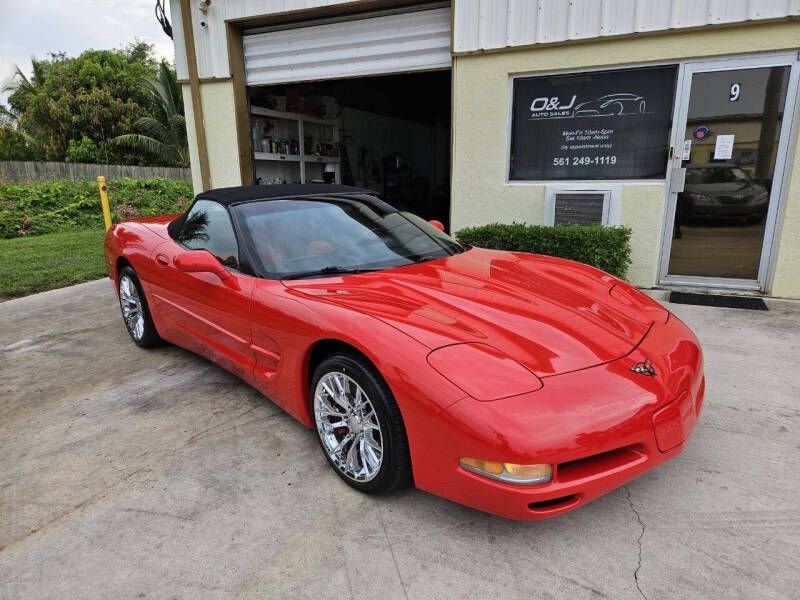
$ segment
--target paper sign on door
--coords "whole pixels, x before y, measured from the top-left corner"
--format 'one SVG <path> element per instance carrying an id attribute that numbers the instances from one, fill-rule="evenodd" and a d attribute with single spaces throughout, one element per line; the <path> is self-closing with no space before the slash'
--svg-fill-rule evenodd
<path id="1" fill-rule="evenodd" d="M 686 161 L 690 160 L 692 139 L 688 139 L 684 141 L 682 155 L 682 161 Z"/>
<path id="2" fill-rule="evenodd" d="M 714 159 L 719 159 L 726 160 L 732 158 L 732 152 L 734 144 L 734 135 L 717 135 L 714 155 Z"/>

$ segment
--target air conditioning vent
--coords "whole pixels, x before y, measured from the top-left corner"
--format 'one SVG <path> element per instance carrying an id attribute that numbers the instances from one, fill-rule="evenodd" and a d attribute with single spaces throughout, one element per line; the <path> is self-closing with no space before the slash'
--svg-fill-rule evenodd
<path id="1" fill-rule="evenodd" d="M 584 187 L 573 184 L 555 184 L 545 186 L 545 200 L 543 220 L 544 225 L 589 225 L 618 226 L 620 222 L 622 186 L 618 184 L 594 184 L 589 188 Z"/>
<path id="2" fill-rule="evenodd" d="M 589 192 L 577 193 L 567 193 L 561 192 L 555 194 L 554 219 L 554 225 L 570 225 L 577 224 L 584 225 L 603 224 L 604 205 L 608 194 L 601 192 L 593 193 Z"/>

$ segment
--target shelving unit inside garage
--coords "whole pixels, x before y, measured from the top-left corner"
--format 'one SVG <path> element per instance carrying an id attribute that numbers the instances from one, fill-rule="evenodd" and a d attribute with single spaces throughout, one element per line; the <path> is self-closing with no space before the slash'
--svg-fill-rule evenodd
<path id="1" fill-rule="evenodd" d="M 251 120 L 253 128 L 255 175 L 263 184 L 280 183 L 304 183 L 324 181 L 326 170 L 333 173 L 334 183 L 341 183 L 341 172 L 339 155 L 341 123 L 339 119 L 324 119 L 303 114 L 255 106 L 251 106 Z"/>

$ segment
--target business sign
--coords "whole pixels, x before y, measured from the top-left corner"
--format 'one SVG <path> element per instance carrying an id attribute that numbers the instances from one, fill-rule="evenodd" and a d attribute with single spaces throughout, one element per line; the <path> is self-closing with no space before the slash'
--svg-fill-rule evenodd
<path id="1" fill-rule="evenodd" d="M 546 180 L 660 178 L 665 176 L 667 162 L 676 70 L 675 66 L 669 66 L 514 79 L 513 116 L 509 180 Z"/>

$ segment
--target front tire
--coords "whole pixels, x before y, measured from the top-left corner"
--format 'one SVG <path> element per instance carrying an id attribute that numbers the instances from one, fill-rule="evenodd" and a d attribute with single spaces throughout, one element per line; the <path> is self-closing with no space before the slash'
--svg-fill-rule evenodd
<path id="1" fill-rule="evenodd" d="M 327 358 L 315 369 L 311 384 L 313 417 L 319 443 L 330 465 L 347 484 L 361 492 L 374 494 L 389 492 L 408 484 L 412 474 L 408 442 L 401 413 L 388 386 L 374 366 L 357 353 L 337 353 Z"/>
<path id="2" fill-rule="evenodd" d="M 159 336 L 152 320 L 147 301 L 143 289 L 136 273 L 132 267 L 126 266 L 120 270 L 118 281 L 118 293 L 121 311 L 126 328 L 134 342 L 142 348 L 152 348 L 163 344 L 163 340 Z"/>

